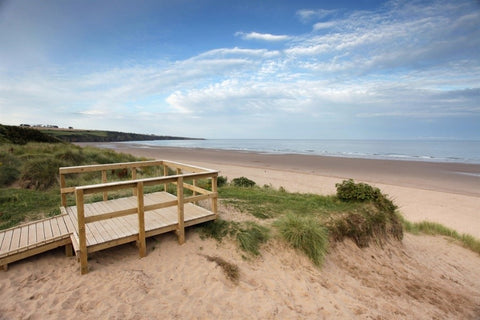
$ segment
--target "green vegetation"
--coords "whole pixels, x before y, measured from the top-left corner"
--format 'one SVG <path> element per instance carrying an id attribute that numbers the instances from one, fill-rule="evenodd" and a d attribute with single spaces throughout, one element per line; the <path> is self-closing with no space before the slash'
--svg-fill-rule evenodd
<path id="1" fill-rule="evenodd" d="M 232 180 L 232 185 L 236 187 L 244 187 L 246 188 L 255 186 L 255 182 L 245 177 L 239 177 L 241 178 L 236 178 Z"/>
<path id="2" fill-rule="evenodd" d="M 350 238 L 360 247 L 366 247 L 372 242 L 382 245 L 389 238 L 399 240 L 403 239 L 403 230 L 401 221 L 395 211 L 396 207 L 388 198 L 378 190 L 364 184 L 356 184 L 352 181 L 345 181 L 337 186 L 339 190 L 339 196 L 324 196 L 312 194 L 290 193 L 283 188 L 276 189 L 269 186 L 257 187 L 254 182 L 246 178 L 232 179 L 232 183 L 219 188 L 219 195 L 222 203 L 260 219 L 261 224 L 250 222 L 238 222 L 219 220 L 204 224 L 201 230 L 203 236 L 211 237 L 220 241 L 225 237 L 230 237 L 237 241 L 239 248 L 254 255 L 260 254 L 258 248 L 270 238 L 270 234 L 289 243 L 292 247 L 305 253 L 315 265 L 321 265 L 329 246 L 329 241 L 341 241 L 345 238 Z M 344 186 L 348 186 L 348 193 L 360 195 L 346 197 L 342 196 L 345 190 Z M 372 195 L 368 197 L 364 197 L 365 192 Z"/>
<path id="3" fill-rule="evenodd" d="M 83 148 L 68 143 L 47 143 L 29 142 L 21 145 L 6 143 L 0 144 L 0 229 L 8 228 L 23 222 L 37 219 L 59 213 L 60 198 L 58 172 L 59 167 L 87 164 L 99 164 L 142 160 L 127 154 L 117 153 L 113 151 L 89 147 Z M 100 182 L 100 177 L 88 174 L 67 179 L 67 185 L 94 183 Z M 110 181 L 121 173 L 113 171 L 108 173 Z"/>
<path id="4" fill-rule="evenodd" d="M 254 222 L 249 221 L 240 223 L 241 222 L 227 221 L 219 218 L 216 220 L 203 224 L 199 230 L 202 237 L 207 237 L 216 239 L 218 241 L 222 241 L 223 237 L 230 236 L 236 240 L 240 248 L 245 252 L 254 256 L 260 255 L 260 246 L 268 240 L 270 236 L 270 231 L 269 229 Z"/>
<path id="5" fill-rule="evenodd" d="M 176 140 L 195 139 L 193 138 L 167 136 L 151 135 L 111 131 L 89 130 L 60 129 L 55 129 L 43 128 L 39 131 L 47 135 L 66 142 L 98 142 L 131 141 L 163 140 Z"/>
<path id="6" fill-rule="evenodd" d="M 401 215 L 399 218 L 402 222 L 405 231 L 415 234 L 438 235 L 444 236 L 455 240 L 460 242 L 463 246 L 479 254 L 480 254 L 480 240 L 479 240 L 472 236 L 467 234 L 460 234 L 454 230 L 437 223 L 425 221 L 413 223 L 406 220 Z"/>
<path id="7" fill-rule="evenodd" d="M 9 126 L 0 124 L 0 143 L 25 144 L 28 142 L 40 142 L 57 143 L 61 141 L 54 137 L 45 134 L 37 130 L 25 127 Z"/>
<path id="8" fill-rule="evenodd" d="M 288 214 L 280 218 L 275 224 L 283 238 L 293 247 L 302 251 L 310 258 L 315 265 L 320 266 L 327 252 L 328 246 L 328 230 L 313 217 L 309 216 L 303 217 L 298 215 Z"/>

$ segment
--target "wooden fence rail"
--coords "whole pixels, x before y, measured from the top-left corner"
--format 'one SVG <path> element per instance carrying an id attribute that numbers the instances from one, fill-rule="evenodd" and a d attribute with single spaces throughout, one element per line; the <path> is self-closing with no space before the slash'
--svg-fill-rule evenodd
<path id="1" fill-rule="evenodd" d="M 137 240 L 140 258 L 146 256 L 145 212 L 168 207 L 177 206 L 177 213 L 178 217 L 176 231 L 179 243 L 183 244 L 185 240 L 185 230 L 184 205 L 187 203 L 210 199 L 212 212 L 217 216 L 217 201 L 218 197 L 217 184 L 218 171 L 188 165 L 170 161 L 143 161 L 137 162 L 60 168 L 60 176 L 62 207 L 67 205 L 67 194 L 74 193 L 77 213 L 79 249 L 80 253 L 81 273 L 84 274 L 88 272 L 87 260 L 88 256 L 86 232 L 86 224 L 120 217 L 128 215 L 137 214 L 138 218 L 138 236 Z M 103 201 L 108 201 L 108 192 L 131 189 L 138 200 L 136 207 L 102 213 L 85 215 L 85 195 L 103 193 Z M 151 186 L 163 186 L 165 192 L 169 184 L 176 184 L 176 199 L 174 200 L 145 205 L 145 192 L 144 187 Z M 92 185 L 70 187 L 66 186 L 66 175 L 73 174 L 87 173 L 90 172 L 101 172 L 101 183 Z M 132 170 L 131 180 L 107 182 L 107 170 Z M 137 170 L 146 167 L 163 167 L 163 176 L 148 178 L 137 179 Z M 211 179 L 211 191 L 197 186 L 197 181 L 203 179 Z M 192 191 L 193 195 L 185 196 L 184 189 Z M 176 174 L 168 175 L 170 169 L 175 169 Z M 192 181 L 191 184 L 184 181 Z"/>

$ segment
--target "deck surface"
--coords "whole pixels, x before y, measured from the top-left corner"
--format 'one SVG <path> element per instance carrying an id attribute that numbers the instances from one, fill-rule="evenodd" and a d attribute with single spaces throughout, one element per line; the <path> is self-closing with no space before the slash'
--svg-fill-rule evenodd
<path id="1" fill-rule="evenodd" d="M 75 250 L 78 251 L 78 227 L 76 206 L 61 207 L 62 215 L 37 221 L 31 223 L 0 231 L 0 266 L 64 245 L 72 244 Z M 87 253 L 93 252 L 137 240 L 139 231 L 137 213 L 124 216 L 86 224 Z M 163 233 L 176 230 L 178 219 L 177 206 L 145 211 L 145 226 L 146 238 Z M 123 210 L 137 207 L 137 197 L 123 198 L 87 204 L 85 204 L 85 216 L 87 217 L 118 210 Z M 191 203 L 185 203 L 184 210 L 185 227 L 215 219 L 214 213 Z M 175 200 L 176 196 L 163 192 L 145 194 L 144 199 L 146 206 L 151 204 Z"/>

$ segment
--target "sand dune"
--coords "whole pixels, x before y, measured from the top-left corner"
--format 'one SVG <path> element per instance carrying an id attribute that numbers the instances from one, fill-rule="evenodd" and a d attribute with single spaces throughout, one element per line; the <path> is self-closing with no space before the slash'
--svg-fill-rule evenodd
<path id="1" fill-rule="evenodd" d="M 65 257 L 62 250 L 53 251 L 9 265 L 9 272 L 0 272 L 0 319 L 216 319 L 480 319 L 480 256 L 441 237 L 415 236 L 407 234 L 402 242 L 392 241 L 381 248 L 374 246 L 361 250 L 349 240 L 331 247 L 322 269 L 317 268 L 304 256 L 282 243 L 271 241 L 262 249 L 262 257 L 247 260 L 231 241 L 201 240 L 194 230 L 188 230 L 186 244 L 179 246 L 174 234 L 165 234 L 148 240 L 148 256 L 139 260 L 135 245 L 126 245 L 92 254 L 89 261 L 90 273 L 81 277 L 76 259 Z M 393 196 L 409 219 L 432 218 L 464 232 L 478 233 L 478 196 L 429 188 L 408 186 L 406 180 L 395 185 L 374 181 L 374 183 Z M 221 162 L 217 156 L 209 160 L 196 155 L 193 151 L 186 155 L 174 157 L 158 150 L 147 150 L 153 158 L 182 161 L 218 169 L 228 177 L 246 176 L 261 184 L 282 186 L 291 191 L 333 193 L 335 184 L 342 179 L 339 175 L 319 175 L 302 169 L 286 170 L 272 164 L 253 165 Z M 239 267 L 240 277 L 238 284 L 232 283 L 216 263 L 208 260 L 205 256 L 218 256 Z M 229 219 L 246 219 L 242 214 L 221 206 L 220 215 Z M 132 153 L 143 154 L 137 149 L 129 149 Z M 458 219 L 458 226 L 452 225 Z"/>

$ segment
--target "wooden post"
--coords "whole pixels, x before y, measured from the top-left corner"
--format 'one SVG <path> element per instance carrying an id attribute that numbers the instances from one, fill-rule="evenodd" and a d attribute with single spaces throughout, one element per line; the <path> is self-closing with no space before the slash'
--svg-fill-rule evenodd
<path id="1" fill-rule="evenodd" d="M 135 180 L 137 177 L 137 172 L 136 167 L 132 167 L 132 180 Z M 133 196 L 137 196 L 138 195 L 137 190 L 136 188 L 133 188 Z"/>
<path id="2" fill-rule="evenodd" d="M 192 183 L 195 188 L 197 184 L 196 183 L 197 180 L 195 179 L 194 178 Z M 193 196 L 196 196 L 197 194 L 197 192 L 195 191 L 193 191 Z M 194 204 L 197 205 L 198 205 L 198 201 L 195 201 Z"/>
<path id="3" fill-rule="evenodd" d="M 177 196 L 178 202 L 177 206 L 178 218 L 178 223 L 177 232 L 178 240 L 179 244 L 184 244 L 185 240 L 184 219 L 184 205 L 183 184 L 183 177 L 179 176 L 177 180 Z"/>
<path id="4" fill-rule="evenodd" d="M 107 174 L 106 170 L 102 170 L 102 183 L 106 183 L 107 181 Z M 108 194 L 107 192 L 103 192 L 103 201 L 107 201 L 108 199 Z"/>
<path id="5" fill-rule="evenodd" d="M 69 244 L 65 245 L 65 255 L 68 257 L 72 257 L 73 255 L 73 248 L 72 244 Z"/>
<path id="6" fill-rule="evenodd" d="M 77 217 L 78 221 L 79 239 L 80 252 L 81 274 L 85 274 L 88 273 L 88 258 L 86 242 L 86 230 L 85 226 L 84 203 L 84 197 L 83 190 L 79 189 L 75 190 L 76 195 Z"/>
<path id="7" fill-rule="evenodd" d="M 216 175 L 212 177 L 212 192 L 217 194 L 212 198 L 212 212 L 216 215 L 214 216 L 218 216 L 218 212 L 217 203 L 218 196 L 217 179 L 218 181 L 217 175 Z"/>
<path id="8" fill-rule="evenodd" d="M 163 166 L 164 170 L 164 176 L 167 176 L 168 174 L 168 166 L 166 165 Z M 164 191 L 167 192 L 167 184 L 162 185 L 164 186 Z"/>
<path id="9" fill-rule="evenodd" d="M 66 187 L 66 185 L 65 176 L 62 174 L 60 174 L 60 187 L 61 189 Z M 61 205 L 64 207 L 66 207 L 67 203 L 66 196 L 66 194 L 61 192 Z"/>
<path id="10" fill-rule="evenodd" d="M 145 230 L 144 207 L 144 202 L 143 181 L 142 183 L 141 181 L 137 183 L 137 205 L 138 213 L 139 237 L 138 241 L 139 247 L 139 256 L 141 257 L 145 257 L 146 255 L 146 247 Z"/>

